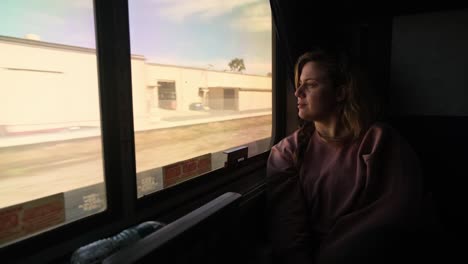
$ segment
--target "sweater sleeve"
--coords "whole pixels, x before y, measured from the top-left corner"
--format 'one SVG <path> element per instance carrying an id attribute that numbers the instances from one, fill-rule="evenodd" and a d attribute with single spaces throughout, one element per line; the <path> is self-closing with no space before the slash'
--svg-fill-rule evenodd
<path id="1" fill-rule="evenodd" d="M 368 210 L 372 217 L 368 220 L 377 224 L 386 224 L 400 227 L 409 228 L 413 227 L 417 223 L 420 212 L 422 208 L 423 196 L 423 186 L 419 160 L 415 153 L 408 143 L 392 128 L 378 130 L 370 135 L 368 139 L 363 142 L 363 149 L 367 145 L 371 146 L 370 154 L 360 153 L 367 167 L 367 181 L 361 201 L 363 211 Z"/>
<path id="2" fill-rule="evenodd" d="M 372 249 L 375 252 L 389 251 L 389 247 L 394 249 L 400 246 L 399 243 L 405 240 L 418 224 L 419 218 L 422 208 L 423 197 L 422 190 L 422 180 L 418 158 L 407 142 L 392 128 L 378 128 L 366 134 L 361 145 L 359 153 L 361 160 L 366 168 L 366 181 L 355 209 L 350 213 L 339 218 L 336 222 L 328 236 L 323 242 L 322 249 L 322 258 L 332 257 L 336 259 L 340 255 L 347 256 Z"/>
<path id="3" fill-rule="evenodd" d="M 269 232 L 272 244 L 275 263 L 311 263 L 312 249 L 310 245 L 310 236 L 307 224 L 307 213 L 305 201 L 299 179 L 298 172 L 294 165 L 292 158 L 293 149 L 292 138 L 287 138 L 273 147 L 271 150 L 267 166 L 267 207 L 269 226 Z"/>

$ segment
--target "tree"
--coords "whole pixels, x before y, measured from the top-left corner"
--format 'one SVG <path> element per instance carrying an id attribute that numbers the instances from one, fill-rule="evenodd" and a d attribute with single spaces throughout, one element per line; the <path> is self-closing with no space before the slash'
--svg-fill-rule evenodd
<path id="1" fill-rule="evenodd" d="M 231 60 L 228 65 L 230 67 L 231 71 L 234 71 L 241 72 L 246 69 L 245 65 L 244 64 L 244 60 L 240 58 L 235 58 Z"/>

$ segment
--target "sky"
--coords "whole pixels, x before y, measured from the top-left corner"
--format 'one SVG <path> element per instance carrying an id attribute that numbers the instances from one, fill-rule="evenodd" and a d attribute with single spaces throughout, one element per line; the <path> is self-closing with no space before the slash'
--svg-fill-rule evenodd
<path id="1" fill-rule="evenodd" d="M 234 58 L 243 58 L 246 68 L 245 73 L 252 74 L 265 75 L 271 71 L 271 14 L 268 0 L 129 0 L 130 37 L 132 54 L 144 55 L 148 62 L 221 70 L 229 70 L 228 62 Z M 91 48 L 95 48 L 94 18 L 92 0 L 0 0 L 0 35 L 22 38 L 27 34 L 37 34 L 42 41 Z"/>

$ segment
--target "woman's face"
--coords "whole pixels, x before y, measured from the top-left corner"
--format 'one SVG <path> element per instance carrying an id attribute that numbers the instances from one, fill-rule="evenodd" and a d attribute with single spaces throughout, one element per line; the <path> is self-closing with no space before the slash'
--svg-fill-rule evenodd
<path id="1" fill-rule="evenodd" d="M 294 95 L 297 97 L 298 114 L 301 119 L 308 121 L 323 121 L 330 117 L 334 113 L 337 103 L 336 95 L 331 81 L 328 77 L 326 72 L 315 62 L 309 62 L 304 65 L 300 74 L 299 82 Z"/>

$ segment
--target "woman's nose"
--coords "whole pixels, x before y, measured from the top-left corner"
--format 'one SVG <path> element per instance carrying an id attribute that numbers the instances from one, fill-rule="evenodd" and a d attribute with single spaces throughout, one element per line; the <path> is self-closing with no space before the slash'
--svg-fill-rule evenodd
<path id="1" fill-rule="evenodd" d="M 295 97 L 303 97 L 304 95 L 303 91 L 302 86 L 298 86 L 300 87 L 297 87 L 294 93 Z"/>

